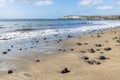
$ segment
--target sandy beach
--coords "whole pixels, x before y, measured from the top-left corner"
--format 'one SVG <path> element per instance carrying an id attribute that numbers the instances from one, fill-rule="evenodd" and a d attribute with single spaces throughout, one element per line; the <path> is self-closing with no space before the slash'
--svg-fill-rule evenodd
<path id="1" fill-rule="evenodd" d="M 66 40 L 59 41 L 55 42 L 49 44 L 49 46 L 55 44 L 53 45 L 58 45 L 62 46 L 57 50 L 55 54 L 44 55 L 32 53 L 27 53 L 27 55 L 22 57 L 16 56 L 20 58 L 11 60 L 14 64 L 14 62 L 18 63 L 18 67 L 15 69 L 9 69 L 12 70 L 4 73 L 1 73 L 0 76 L 0 80 L 120 80 L 119 73 L 120 75 L 120 32 L 120 28 L 115 28 L 113 29 L 105 30 L 95 33 L 88 34 L 82 35 L 78 37 L 74 38 L 69 38 Z M 69 70 L 68 71 L 64 69 L 66 68 Z M 9 59 L 5 59 L 9 61 L 11 61 Z"/>

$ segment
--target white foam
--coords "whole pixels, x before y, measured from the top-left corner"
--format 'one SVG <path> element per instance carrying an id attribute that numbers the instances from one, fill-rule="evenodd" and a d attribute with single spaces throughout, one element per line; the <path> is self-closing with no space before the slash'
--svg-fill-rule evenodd
<path id="1" fill-rule="evenodd" d="M 10 38 L 15 39 L 22 39 L 35 37 L 39 36 L 43 37 L 41 36 L 47 36 L 55 34 L 64 34 L 73 33 L 77 33 L 89 31 L 102 29 L 111 28 L 117 27 L 120 26 L 120 21 L 95 21 L 92 23 L 97 25 L 90 25 L 92 26 L 87 25 L 82 27 L 76 28 L 61 29 L 55 29 L 43 30 L 39 30 L 27 32 L 12 32 L 4 33 L 0 34 L 0 39 L 12 39 Z"/>

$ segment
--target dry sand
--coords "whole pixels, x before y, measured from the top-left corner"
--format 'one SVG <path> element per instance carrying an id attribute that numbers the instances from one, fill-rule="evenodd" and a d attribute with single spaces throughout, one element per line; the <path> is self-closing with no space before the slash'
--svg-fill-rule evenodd
<path id="1" fill-rule="evenodd" d="M 119 73 L 120 75 L 120 43 L 116 41 L 119 40 L 120 35 L 120 28 L 115 28 L 117 29 L 112 29 L 101 31 L 97 33 L 90 34 L 79 36 L 81 37 L 74 38 L 70 38 L 59 43 L 54 43 L 54 45 L 62 45 L 62 49 L 61 47 L 58 51 L 59 54 L 46 55 L 42 55 L 31 53 L 32 56 L 28 58 L 24 58 L 18 62 L 21 67 L 15 70 L 13 70 L 13 73 L 9 74 L 0 74 L 0 80 L 120 80 Z M 68 68 L 71 72 L 63 74 L 61 72 L 64 68 Z M 100 60 L 99 57 L 101 56 L 105 56 L 106 58 L 107 59 Z M 83 56 L 86 56 L 90 59 L 86 60 L 82 59 Z M 111 48 L 111 50 L 105 51 L 104 48 Z M 91 60 L 94 60 L 93 64 L 92 62 L 91 64 Z M 98 63 L 99 61 L 99 64 L 96 64 L 96 62 Z M 38 60 L 38 62 L 35 61 Z M 97 43 L 97 47 L 96 45 Z M 40 63 L 39 61 L 40 59 Z"/>

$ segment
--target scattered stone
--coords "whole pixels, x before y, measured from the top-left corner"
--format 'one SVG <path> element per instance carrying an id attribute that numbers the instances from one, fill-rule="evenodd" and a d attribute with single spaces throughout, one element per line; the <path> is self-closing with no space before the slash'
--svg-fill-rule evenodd
<path id="1" fill-rule="evenodd" d="M 66 37 L 71 38 L 74 36 L 69 35 Z"/>
<path id="2" fill-rule="evenodd" d="M 7 52 L 3 52 L 2 54 L 7 54 Z"/>
<path id="3" fill-rule="evenodd" d="M 74 51 L 74 49 L 69 49 L 72 51 Z"/>
<path id="4" fill-rule="evenodd" d="M 100 49 L 96 49 L 96 51 L 100 51 Z"/>
<path id="5" fill-rule="evenodd" d="M 110 41 L 106 41 L 104 42 L 108 42 Z"/>
<path id="6" fill-rule="evenodd" d="M 117 39 L 119 37 L 115 37 L 112 39 Z"/>
<path id="7" fill-rule="evenodd" d="M 120 43 L 120 40 L 117 40 L 117 43 Z"/>
<path id="8" fill-rule="evenodd" d="M 63 74 L 71 72 L 71 71 L 66 68 L 65 68 L 60 72 Z"/>
<path id="9" fill-rule="evenodd" d="M 6 50 L 9 51 L 11 51 L 11 49 Z"/>
<path id="10" fill-rule="evenodd" d="M 113 48 L 108 47 L 103 49 L 106 51 L 109 51 Z"/>
<path id="11" fill-rule="evenodd" d="M 10 46 L 13 47 L 13 45 Z"/>
<path id="12" fill-rule="evenodd" d="M 40 60 L 36 60 L 36 62 L 40 62 Z"/>
<path id="13" fill-rule="evenodd" d="M 97 37 L 98 38 L 102 37 L 98 34 Z"/>
<path id="14" fill-rule="evenodd" d="M 65 51 L 67 50 L 62 50 Z"/>
<path id="15" fill-rule="evenodd" d="M 62 41 L 62 39 L 59 39 L 59 41 Z"/>
<path id="16" fill-rule="evenodd" d="M 90 53 L 95 53 L 95 51 L 92 47 L 90 50 Z"/>
<path id="17" fill-rule="evenodd" d="M 86 60 L 90 59 L 88 58 L 90 57 L 84 56 L 80 59 Z"/>
<path id="18" fill-rule="evenodd" d="M 88 43 L 84 43 L 84 45 L 88 45 Z"/>
<path id="19" fill-rule="evenodd" d="M 105 56 L 101 56 L 100 55 L 99 60 L 105 60 L 107 58 Z"/>
<path id="20" fill-rule="evenodd" d="M 57 41 L 57 43 L 60 43 L 60 41 Z"/>
<path id="21" fill-rule="evenodd" d="M 97 61 L 93 60 L 90 60 L 86 61 L 87 63 L 92 65 Z"/>
<path id="22" fill-rule="evenodd" d="M 99 61 L 95 62 L 96 65 L 100 65 L 101 63 L 102 62 L 97 62 Z"/>
<path id="23" fill-rule="evenodd" d="M 10 74 L 14 72 L 12 70 L 7 70 L 9 71 L 6 73 Z"/>
<path id="24" fill-rule="evenodd" d="M 102 47 L 102 45 L 100 44 L 95 44 L 96 47 Z"/>
<path id="25" fill-rule="evenodd" d="M 21 51 L 23 49 L 20 48 L 19 50 Z"/>
<path id="26" fill-rule="evenodd" d="M 32 46 L 31 48 L 33 48 Z"/>
<path id="27" fill-rule="evenodd" d="M 62 49 L 58 49 L 58 51 L 62 51 Z"/>
<path id="28" fill-rule="evenodd" d="M 45 40 L 48 38 L 43 38 Z"/>
<path id="29" fill-rule="evenodd" d="M 37 41 L 34 42 L 39 43 L 38 39 Z"/>
<path id="30" fill-rule="evenodd" d="M 81 46 L 82 44 L 81 43 L 77 43 L 77 45 Z"/>

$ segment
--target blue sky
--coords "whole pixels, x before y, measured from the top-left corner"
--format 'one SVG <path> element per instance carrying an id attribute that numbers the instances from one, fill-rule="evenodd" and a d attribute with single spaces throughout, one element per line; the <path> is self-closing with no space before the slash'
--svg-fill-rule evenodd
<path id="1" fill-rule="evenodd" d="M 120 13 L 120 0 L 0 0 L 0 19 L 7 18 L 60 18 L 66 15 L 119 15 Z"/>

